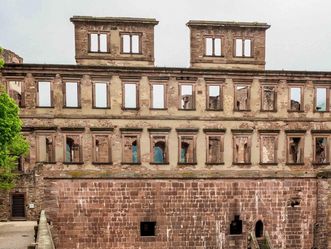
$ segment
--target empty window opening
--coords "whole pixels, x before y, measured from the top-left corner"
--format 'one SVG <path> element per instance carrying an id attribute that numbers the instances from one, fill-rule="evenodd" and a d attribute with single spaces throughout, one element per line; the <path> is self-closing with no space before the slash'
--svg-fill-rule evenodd
<path id="1" fill-rule="evenodd" d="M 207 37 L 209 38 L 205 38 L 205 55 L 210 56 L 221 56 L 222 52 L 221 54 L 222 48 L 221 50 L 222 44 L 221 38 L 213 38 Z"/>
<path id="2" fill-rule="evenodd" d="M 315 99 L 316 103 L 315 105 L 316 111 L 322 112 L 327 111 L 327 88 L 316 88 L 316 94 Z"/>
<path id="3" fill-rule="evenodd" d="M 37 146 L 38 150 L 38 161 L 41 162 L 54 162 L 55 160 L 55 152 L 54 139 L 52 135 L 38 135 L 38 142 Z"/>
<path id="4" fill-rule="evenodd" d="M 290 110 L 295 111 L 300 111 L 302 108 L 302 97 L 301 88 L 299 87 L 291 87 L 290 90 Z"/>
<path id="5" fill-rule="evenodd" d="M 236 39 L 235 44 L 235 56 L 238 57 L 251 57 L 252 50 L 251 41 L 252 40 L 246 39 Z"/>
<path id="6" fill-rule="evenodd" d="M 107 108 L 108 106 L 108 87 L 107 83 L 103 82 L 97 82 L 95 83 L 94 84 L 94 107 L 99 108 Z"/>
<path id="7" fill-rule="evenodd" d="M 264 226 L 262 221 L 260 220 L 258 220 L 255 225 L 255 234 L 256 238 L 259 238 L 264 236 L 264 230 L 263 226 Z"/>
<path id="8" fill-rule="evenodd" d="M 51 83 L 49 82 L 38 82 L 38 106 L 41 107 L 51 107 L 52 105 Z"/>
<path id="9" fill-rule="evenodd" d="M 303 146 L 302 137 L 289 137 L 288 148 L 288 163 L 302 163 L 303 161 Z"/>
<path id="10" fill-rule="evenodd" d="M 137 34 L 124 34 L 121 36 L 122 40 L 122 53 L 127 53 L 136 54 L 140 53 L 140 36 Z"/>
<path id="11" fill-rule="evenodd" d="M 19 81 L 9 81 L 8 85 L 8 89 L 10 97 L 13 98 L 16 103 L 19 107 L 23 107 L 24 105 L 24 95 L 23 86 L 23 82 Z"/>
<path id="12" fill-rule="evenodd" d="M 224 151 L 223 140 L 221 136 L 208 136 L 208 149 L 207 162 L 210 163 L 223 163 L 224 157 Z"/>
<path id="13" fill-rule="evenodd" d="M 138 137 L 136 136 L 124 136 L 123 161 L 123 162 L 128 163 L 139 163 L 140 161 L 139 149 L 138 144 Z"/>
<path id="14" fill-rule="evenodd" d="M 107 34 L 91 33 L 90 36 L 90 46 L 89 51 L 92 52 L 107 52 L 108 48 Z"/>
<path id="15" fill-rule="evenodd" d="M 164 141 L 157 141 L 159 142 L 155 143 L 154 148 L 154 162 L 157 163 L 164 163 L 166 158 L 165 155 L 165 151 L 166 147 L 165 147 L 166 145 Z"/>
<path id="16" fill-rule="evenodd" d="M 249 108 L 249 86 L 236 86 L 235 90 L 235 110 L 248 110 Z"/>
<path id="17" fill-rule="evenodd" d="M 109 137 L 106 135 L 96 135 L 94 141 L 94 162 L 101 163 L 105 163 L 110 162 L 110 154 Z"/>
<path id="18" fill-rule="evenodd" d="M 66 82 L 65 85 L 65 106 L 68 107 L 79 107 L 78 92 L 78 83 L 76 82 Z"/>
<path id="19" fill-rule="evenodd" d="M 328 163 L 328 138 L 326 137 L 315 137 L 315 145 L 314 162 L 317 163 Z"/>
<path id="20" fill-rule="evenodd" d="M 192 85 L 180 85 L 180 89 L 181 99 L 180 103 L 181 103 L 180 109 L 193 109 L 194 107 L 193 87 Z"/>
<path id="21" fill-rule="evenodd" d="M 180 163 L 195 163 L 195 153 L 194 142 L 194 138 L 190 136 L 182 136 L 180 140 Z"/>
<path id="22" fill-rule="evenodd" d="M 288 204 L 289 207 L 290 205 L 293 209 L 293 207 L 297 207 L 300 206 L 300 198 L 296 197 L 292 198 L 288 201 L 289 206 Z"/>
<path id="23" fill-rule="evenodd" d="M 222 106 L 221 105 L 221 87 L 218 85 L 209 85 L 208 88 L 208 109 L 213 110 L 220 110 Z"/>
<path id="24" fill-rule="evenodd" d="M 243 136 L 235 136 L 234 142 L 235 140 L 234 153 L 234 162 L 237 163 L 250 163 L 250 150 L 249 137 Z"/>
<path id="25" fill-rule="evenodd" d="M 275 136 L 271 136 L 263 135 L 265 136 L 261 136 L 261 163 L 276 163 L 277 151 L 277 141 Z"/>
<path id="26" fill-rule="evenodd" d="M 66 154 L 65 156 L 66 162 L 79 162 L 81 161 L 80 142 L 80 137 L 78 136 L 66 136 Z"/>
<path id="27" fill-rule="evenodd" d="M 263 86 L 262 91 L 262 110 L 268 111 L 272 111 L 276 110 L 276 94 L 275 87 L 273 86 Z"/>
<path id="28" fill-rule="evenodd" d="M 156 222 L 140 222 L 140 236 L 155 236 L 155 234 Z"/>
<path id="29" fill-rule="evenodd" d="M 129 108 L 136 109 L 137 107 L 137 85 L 133 83 L 125 83 L 124 88 L 124 106 L 125 108 Z"/>
<path id="30" fill-rule="evenodd" d="M 242 220 L 240 220 L 240 216 L 239 215 L 235 215 L 234 220 L 231 222 L 230 227 L 230 235 L 235 235 L 242 234 Z"/>
<path id="31" fill-rule="evenodd" d="M 163 84 L 153 84 L 152 87 L 152 108 L 160 109 L 164 109 L 165 107 L 165 85 Z"/>

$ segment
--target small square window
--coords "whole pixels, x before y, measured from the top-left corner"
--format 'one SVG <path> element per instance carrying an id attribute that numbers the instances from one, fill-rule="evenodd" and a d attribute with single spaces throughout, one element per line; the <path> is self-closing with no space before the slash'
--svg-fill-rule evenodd
<path id="1" fill-rule="evenodd" d="M 140 222 L 140 236 L 155 236 L 155 234 L 156 222 Z"/>
<path id="2" fill-rule="evenodd" d="M 222 42 L 221 38 L 217 38 L 207 37 L 205 39 L 205 55 L 208 56 L 221 56 L 222 54 Z"/>
<path id="3" fill-rule="evenodd" d="M 141 36 L 138 34 L 132 34 L 128 33 L 130 34 L 121 34 L 121 51 L 122 53 L 137 54 L 141 53 L 141 48 L 140 50 L 141 42 Z"/>
<path id="4" fill-rule="evenodd" d="M 240 39 L 240 38 L 235 40 L 235 56 L 238 57 L 251 57 L 252 55 L 252 41 L 249 39 Z"/>
<path id="5" fill-rule="evenodd" d="M 90 33 L 89 36 L 89 52 L 103 53 L 108 52 L 108 35 L 105 33 Z"/>
<path id="6" fill-rule="evenodd" d="M 185 110 L 190 110 L 195 109 L 195 93 L 193 85 L 189 84 L 181 84 L 180 87 L 180 107 L 179 109 Z"/>

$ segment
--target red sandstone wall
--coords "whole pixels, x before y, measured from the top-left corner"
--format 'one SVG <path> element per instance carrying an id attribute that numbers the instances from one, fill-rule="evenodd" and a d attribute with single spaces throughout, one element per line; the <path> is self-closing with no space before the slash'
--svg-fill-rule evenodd
<path id="1" fill-rule="evenodd" d="M 62 249 L 85 248 L 159 248 L 201 248 L 242 249 L 247 248 L 247 240 L 248 232 L 253 230 L 255 222 L 260 218 L 263 222 L 266 230 L 270 235 L 274 248 L 309 249 L 313 247 L 313 231 L 316 215 L 316 180 L 312 179 L 242 180 L 238 179 L 200 180 L 159 180 L 83 179 L 69 180 L 51 179 L 45 194 L 50 197 L 46 204 L 46 211 L 54 226 L 54 236 L 57 247 Z M 157 221 L 156 237 L 140 238 L 139 229 L 140 221 Z M 243 222 L 243 234 L 238 236 L 229 236 L 229 226 L 235 214 L 239 214 Z M 295 207 L 289 205 L 290 198 L 300 198 L 300 205 Z"/>

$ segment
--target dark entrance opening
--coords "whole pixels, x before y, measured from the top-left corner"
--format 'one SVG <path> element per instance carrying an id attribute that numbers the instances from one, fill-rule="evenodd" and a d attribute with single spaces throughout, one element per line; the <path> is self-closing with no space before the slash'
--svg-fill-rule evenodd
<path id="1" fill-rule="evenodd" d="M 263 237 L 263 222 L 260 220 L 256 222 L 255 229 L 255 234 L 256 238 Z"/>
<path id="2" fill-rule="evenodd" d="M 155 236 L 155 230 L 156 222 L 141 222 L 140 225 L 140 236 Z"/>
<path id="3" fill-rule="evenodd" d="M 17 194 L 13 194 L 12 197 L 12 218 L 15 219 L 25 219 L 25 199 L 24 194 L 19 194 L 19 193 Z"/>

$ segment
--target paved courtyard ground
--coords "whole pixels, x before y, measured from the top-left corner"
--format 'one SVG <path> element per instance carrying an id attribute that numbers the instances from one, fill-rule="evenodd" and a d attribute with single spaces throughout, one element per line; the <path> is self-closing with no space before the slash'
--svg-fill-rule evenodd
<path id="1" fill-rule="evenodd" d="M 34 226 L 38 224 L 34 221 L 12 221 L 10 222 L 0 222 L 0 249 L 26 249 L 28 245 L 30 245 L 33 241 L 34 243 Z"/>

